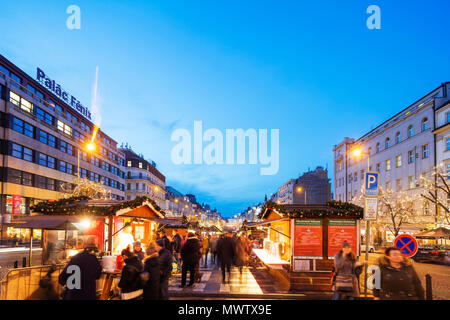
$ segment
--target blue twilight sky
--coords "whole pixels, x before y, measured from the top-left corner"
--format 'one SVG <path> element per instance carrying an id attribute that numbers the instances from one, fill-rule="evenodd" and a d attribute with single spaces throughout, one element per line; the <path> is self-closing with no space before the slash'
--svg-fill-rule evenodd
<path id="1" fill-rule="evenodd" d="M 200 202 L 210 203 L 225 215 L 235 214 L 250 205 L 261 201 L 287 180 L 317 165 L 328 166 L 332 178 L 332 147 L 346 136 L 357 138 L 450 78 L 450 1 L 362 0 L 348 1 L 234 1 L 169 1 L 165 0 L 127 1 L 22 1 L 0 1 L 0 53 L 34 77 L 38 66 L 86 105 L 90 105 L 95 68 L 99 67 L 99 92 L 101 105 L 102 129 L 119 142 L 128 142 L 134 150 L 157 162 L 159 169 L 166 175 L 167 183 L 183 192 L 196 194 Z M 179 127 L 193 131 L 193 120 L 202 120 L 204 129 L 217 128 L 224 133 L 227 128 L 280 129 L 280 169 L 275 176 L 260 176 L 259 165 L 224 166 L 190 165 L 175 166 L 171 161 L 170 152 L 175 143 L 170 140 L 171 133 Z M 370 30 L 366 27 L 367 7 L 373 3 L 381 7 L 381 30 Z M 81 7 L 81 30 L 66 29 L 67 8 L 71 3 Z"/>

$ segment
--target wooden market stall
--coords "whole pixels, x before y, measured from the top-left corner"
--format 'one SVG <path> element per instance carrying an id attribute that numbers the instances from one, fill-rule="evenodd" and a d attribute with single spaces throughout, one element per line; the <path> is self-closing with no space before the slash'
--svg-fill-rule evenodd
<path id="1" fill-rule="evenodd" d="M 263 249 L 254 249 L 255 253 L 268 268 L 271 275 L 286 289 L 293 291 L 331 291 L 331 272 L 333 267 L 335 254 L 341 249 L 344 240 L 350 242 L 356 255 L 359 255 L 360 239 L 359 223 L 363 216 L 363 209 L 358 206 L 346 203 L 332 201 L 324 205 L 300 205 L 296 204 L 280 205 L 268 200 L 260 216 L 260 225 L 266 227 L 268 236 L 264 239 Z"/>

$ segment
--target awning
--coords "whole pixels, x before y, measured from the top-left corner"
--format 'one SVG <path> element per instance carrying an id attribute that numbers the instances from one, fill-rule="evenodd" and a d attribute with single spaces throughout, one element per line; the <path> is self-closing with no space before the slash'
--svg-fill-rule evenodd
<path id="1" fill-rule="evenodd" d="M 416 238 L 429 238 L 433 239 L 440 238 L 446 238 L 450 239 L 450 230 L 442 227 L 438 228 L 420 233 L 415 235 Z"/>
<path id="2" fill-rule="evenodd" d="M 20 217 L 20 220 L 16 221 L 12 223 L 8 224 L 8 226 L 16 228 L 36 229 L 59 230 L 78 230 L 78 228 L 73 224 L 82 221 L 82 217 L 70 216 L 60 216 L 34 216 Z"/>

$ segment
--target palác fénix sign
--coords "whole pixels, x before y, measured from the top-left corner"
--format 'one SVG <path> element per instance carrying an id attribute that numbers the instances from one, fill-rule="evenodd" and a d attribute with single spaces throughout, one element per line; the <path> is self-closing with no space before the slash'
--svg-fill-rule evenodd
<path id="1" fill-rule="evenodd" d="M 54 81 L 56 80 L 52 80 L 45 75 L 44 71 L 37 67 L 37 79 L 40 83 L 59 97 L 65 102 L 78 112 L 87 118 L 91 120 L 91 114 L 89 110 L 81 104 L 81 102 L 71 95 L 64 90 L 63 90 L 61 86 Z"/>

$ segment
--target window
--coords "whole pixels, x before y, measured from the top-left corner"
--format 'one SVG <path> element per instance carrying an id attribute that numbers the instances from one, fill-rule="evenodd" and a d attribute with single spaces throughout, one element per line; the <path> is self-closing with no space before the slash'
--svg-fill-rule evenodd
<path id="1" fill-rule="evenodd" d="M 60 140 L 60 144 L 59 149 L 60 150 L 70 155 L 73 155 L 74 153 L 74 147 L 70 144 L 69 144 L 64 141 Z M 84 160 L 86 161 L 85 158 Z"/>
<path id="2" fill-rule="evenodd" d="M 402 187 L 401 186 L 401 179 L 397 179 L 396 182 L 396 190 L 399 191 L 400 191 Z"/>
<path id="3" fill-rule="evenodd" d="M 12 145 L 12 156 L 16 157 L 17 158 L 32 162 L 33 162 L 33 150 L 30 149 L 14 143 Z"/>
<path id="4" fill-rule="evenodd" d="M 376 148 L 376 152 L 380 152 L 381 150 L 380 143 L 377 143 Z"/>
<path id="5" fill-rule="evenodd" d="M 63 161 L 59 161 L 59 171 L 64 172 L 69 174 L 73 174 L 73 165 Z"/>
<path id="6" fill-rule="evenodd" d="M 58 130 L 59 130 L 70 136 L 72 136 L 72 128 L 63 122 L 59 120 L 58 120 L 57 124 Z"/>
<path id="7" fill-rule="evenodd" d="M 34 127 L 31 125 L 15 117 L 13 119 L 12 129 L 16 131 L 25 135 L 29 137 L 34 138 Z"/>
<path id="8" fill-rule="evenodd" d="M 391 188 L 390 182 L 388 180 L 386 183 L 386 190 L 390 190 Z"/>
<path id="9" fill-rule="evenodd" d="M 56 147 L 56 137 L 47 133 L 47 132 L 41 130 L 39 133 L 39 139 L 41 142 L 46 144 L 52 147 Z"/>
<path id="10" fill-rule="evenodd" d="M 360 177 L 362 181 L 364 178 L 364 170 L 361 170 L 360 173 Z"/>
<path id="11" fill-rule="evenodd" d="M 391 167 L 390 159 L 387 159 L 386 162 L 386 171 L 390 171 Z"/>
<path id="12" fill-rule="evenodd" d="M 446 167 L 447 175 L 447 179 L 450 179 L 450 163 L 447 163 Z"/>
<path id="13" fill-rule="evenodd" d="M 450 112 L 447 112 L 446 115 L 446 123 L 449 123 L 450 121 Z"/>
<path id="14" fill-rule="evenodd" d="M 408 128 L 408 138 L 414 137 L 413 136 L 413 127 L 411 124 Z"/>
<path id="15" fill-rule="evenodd" d="M 428 119 L 426 118 L 425 117 L 422 121 L 422 131 L 424 131 L 428 130 Z"/>
<path id="16" fill-rule="evenodd" d="M 424 213 L 422 214 L 427 215 L 428 215 L 430 214 L 429 209 L 429 202 L 427 201 L 426 200 L 423 207 L 424 209 Z"/>
<path id="17" fill-rule="evenodd" d="M 36 117 L 46 122 L 47 124 L 52 125 L 53 125 L 53 116 L 41 109 L 42 108 L 36 107 L 35 109 L 35 113 Z"/>
<path id="18" fill-rule="evenodd" d="M 402 164 L 401 155 L 397 155 L 396 158 L 396 165 L 397 169 L 399 166 L 400 168 Z"/>
<path id="19" fill-rule="evenodd" d="M 139 162 L 139 168 L 142 168 L 142 162 Z"/>
<path id="20" fill-rule="evenodd" d="M 426 145 L 422 146 L 422 158 L 425 159 L 429 157 L 429 147 L 427 143 Z"/>
<path id="21" fill-rule="evenodd" d="M 408 177 L 409 189 L 413 189 L 415 186 L 415 178 L 414 176 L 410 176 Z"/>
<path id="22" fill-rule="evenodd" d="M 132 163 L 131 161 L 127 161 L 127 166 L 130 167 L 131 167 Z"/>
<path id="23" fill-rule="evenodd" d="M 55 158 L 52 157 L 41 153 L 39 155 L 39 164 L 50 168 L 55 169 Z"/>
<path id="24" fill-rule="evenodd" d="M 355 172 L 354 175 L 354 181 L 356 182 L 358 178 L 357 177 L 357 172 Z"/>
<path id="25" fill-rule="evenodd" d="M 396 135 L 396 142 L 397 144 L 401 142 L 401 137 L 400 132 L 397 132 Z"/>
<path id="26" fill-rule="evenodd" d="M 50 178 L 47 178 L 42 176 L 36 175 L 35 178 L 35 186 L 38 188 L 48 189 L 51 190 L 55 190 L 55 180 Z"/>
<path id="27" fill-rule="evenodd" d="M 19 107 L 23 110 L 28 112 L 32 113 L 33 109 L 33 107 L 32 103 L 25 99 L 19 96 L 19 95 L 12 91 L 10 91 L 10 102 Z"/>
<path id="28" fill-rule="evenodd" d="M 388 138 L 386 138 L 385 143 L 385 147 L 387 150 L 390 146 L 390 139 Z"/>
<path id="29" fill-rule="evenodd" d="M 8 167 L 7 176 L 7 180 L 12 183 L 30 186 L 32 185 L 32 175 L 29 173 L 9 168 Z"/>
<path id="30" fill-rule="evenodd" d="M 377 163 L 376 166 L 376 170 L 379 174 L 380 173 L 381 167 L 380 163 Z"/>
<path id="31" fill-rule="evenodd" d="M 415 158 L 414 152 L 415 151 L 411 150 L 409 151 L 408 152 L 408 163 L 413 163 Z"/>
<path id="32" fill-rule="evenodd" d="M 450 137 L 446 137 L 445 141 L 446 147 L 446 151 L 449 151 L 450 149 Z"/>

